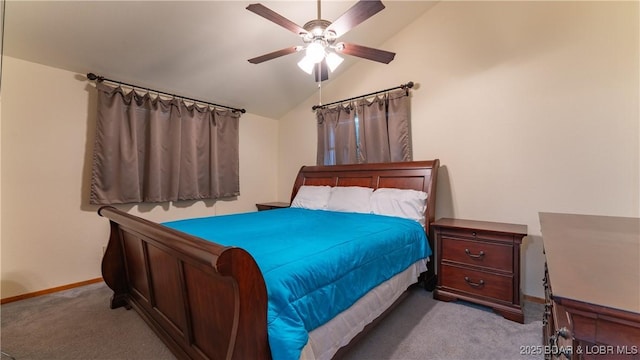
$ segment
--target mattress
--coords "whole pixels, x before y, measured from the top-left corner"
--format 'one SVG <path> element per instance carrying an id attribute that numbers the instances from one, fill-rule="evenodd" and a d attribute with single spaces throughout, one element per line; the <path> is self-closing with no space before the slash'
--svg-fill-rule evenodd
<path id="1" fill-rule="evenodd" d="M 166 223 L 163 225 L 227 246 L 236 246 L 245 249 L 253 256 L 265 279 L 269 301 L 267 316 L 270 348 L 274 359 L 298 360 L 303 348 L 309 341 L 309 332 L 313 331 L 350 307 L 369 291 L 407 269 L 418 260 L 427 258 L 431 253 L 424 230 L 417 221 L 387 216 L 292 208 L 268 211 L 190 219 Z"/>
<path id="2" fill-rule="evenodd" d="M 341 347 L 345 346 L 369 324 L 378 317 L 394 303 L 407 289 L 411 285 L 416 283 L 419 275 L 427 270 L 427 264 L 425 260 L 420 260 L 399 274 L 384 282 L 366 294 L 350 307 L 323 325 L 309 333 L 309 341 L 303 349 L 300 360 L 330 360 Z"/>

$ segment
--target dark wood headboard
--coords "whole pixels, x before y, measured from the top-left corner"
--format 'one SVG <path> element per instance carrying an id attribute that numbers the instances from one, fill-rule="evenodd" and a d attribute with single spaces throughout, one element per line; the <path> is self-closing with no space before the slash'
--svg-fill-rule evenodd
<path id="1" fill-rule="evenodd" d="M 291 196 L 291 202 L 295 197 L 299 188 L 303 185 L 354 186 L 368 187 L 373 189 L 386 188 L 412 189 L 426 192 L 428 196 L 425 217 L 425 230 L 429 236 L 429 226 L 435 219 L 435 209 L 437 174 L 439 166 L 439 159 L 434 160 L 390 163 L 321 166 L 303 166 L 300 170 L 294 184 Z"/>

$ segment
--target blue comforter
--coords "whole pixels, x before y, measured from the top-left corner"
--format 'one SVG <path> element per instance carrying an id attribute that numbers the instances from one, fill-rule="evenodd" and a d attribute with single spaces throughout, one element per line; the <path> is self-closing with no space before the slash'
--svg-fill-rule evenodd
<path id="1" fill-rule="evenodd" d="M 420 224 L 412 220 L 386 216 L 293 208 L 200 218 L 169 222 L 162 225 L 211 241 L 227 246 L 236 246 L 247 250 L 255 259 L 265 279 L 268 295 L 268 328 L 270 348 L 274 359 L 298 360 L 302 349 L 308 340 L 308 333 L 345 310 L 371 289 L 402 271 L 418 260 L 428 257 L 431 253 L 424 231 Z"/>

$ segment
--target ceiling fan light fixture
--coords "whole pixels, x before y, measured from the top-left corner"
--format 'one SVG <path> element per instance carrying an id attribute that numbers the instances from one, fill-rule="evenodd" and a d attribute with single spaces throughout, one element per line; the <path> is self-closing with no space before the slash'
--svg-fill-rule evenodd
<path id="1" fill-rule="evenodd" d="M 325 55 L 325 47 L 319 42 L 313 42 L 307 46 L 306 53 L 306 59 L 307 57 L 309 62 L 310 61 L 314 63 L 318 63 L 322 61 L 324 59 Z"/>
<path id="2" fill-rule="evenodd" d="M 329 52 L 326 56 L 326 62 L 328 67 L 331 72 L 334 72 L 337 68 L 344 60 L 342 57 L 333 52 Z"/>
<path id="3" fill-rule="evenodd" d="M 313 62 L 309 60 L 308 56 L 304 56 L 298 63 L 298 67 L 304 71 L 308 74 L 311 75 L 316 64 L 316 63 Z"/>

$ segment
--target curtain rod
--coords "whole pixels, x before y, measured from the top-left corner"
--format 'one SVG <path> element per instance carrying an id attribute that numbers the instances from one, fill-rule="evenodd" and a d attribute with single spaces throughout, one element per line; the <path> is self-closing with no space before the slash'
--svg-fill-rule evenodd
<path id="1" fill-rule="evenodd" d="M 406 89 L 411 88 L 415 85 L 411 80 L 410 82 L 394 87 L 370 93 L 341 100 L 322 105 L 314 105 L 312 108 L 314 111 L 318 109 L 324 108 L 328 106 L 349 101 L 366 97 L 393 90 L 398 89 Z"/>
<path id="2" fill-rule="evenodd" d="M 86 77 L 90 80 L 94 80 L 98 82 L 106 81 L 114 83 L 131 87 L 135 89 L 141 89 L 160 94 L 179 98 L 187 100 L 205 104 L 216 107 L 220 107 L 232 110 L 233 111 L 237 111 L 244 114 L 246 111 L 245 109 L 241 109 L 235 108 L 229 106 L 221 105 L 209 102 L 182 96 L 161 91 L 154 90 L 148 88 L 130 84 L 120 81 L 109 79 L 102 76 L 95 75 L 94 73 L 88 73 Z"/>

